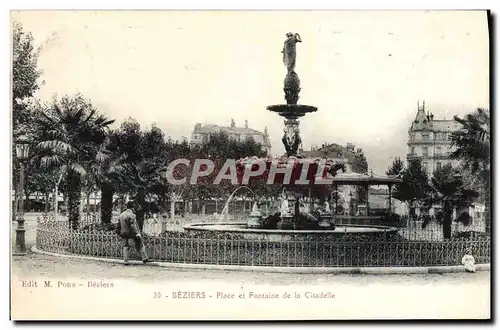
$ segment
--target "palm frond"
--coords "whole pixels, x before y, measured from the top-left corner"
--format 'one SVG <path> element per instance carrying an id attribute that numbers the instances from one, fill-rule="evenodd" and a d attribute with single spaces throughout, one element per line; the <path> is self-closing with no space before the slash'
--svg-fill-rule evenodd
<path id="1" fill-rule="evenodd" d="M 46 151 L 56 153 L 58 153 L 75 154 L 77 150 L 67 143 L 59 140 L 50 140 L 48 141 L 43 141 L 38 143 L 36 147 L 38 150 L 42 151 Z"/>
<path id="2" fill-rule="evenodd" d="M 40 158 L 40 167 L 44 169 L 56 168 L 64 164 L 64 158 L 59 155 L 51 155 L 49 156 L 44 156 Z"/>
<path id="3" fill-rule="evenodd" d="M 81 175 L 81 176 L 85 176 L 87 173 L 87 172 L 84 167 L 81 164 L 73 163 L 69 165 L 68 168 L 70 170 Z"/>

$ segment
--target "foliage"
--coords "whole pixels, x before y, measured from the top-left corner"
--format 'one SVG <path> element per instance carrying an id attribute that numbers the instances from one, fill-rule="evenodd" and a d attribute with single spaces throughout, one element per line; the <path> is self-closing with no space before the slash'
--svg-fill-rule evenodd
<path id="1" fill-rule="evenodd" d="M 433 177 L 431 180 L 431 192 L 428 198 L 428 205 L 441 204 L 443 209 L 442 221 L 443 229 L 443 237 L 448 239 L 451 238 L 451 217 L 453 208 L 457 208 L 459 209 L 470 205 L 478 196 L 477 191 L 468 188 L 464 182 L 459 170 L 455 168 L 453 168 L 451 164 L 447 164 L 434 172 Z"/>
<path id="2" fill-rule="evenodd" d="M 424 200 L 428 196 L 429 188 L 427 172 L 423 169 L 420 160 L 414 160 L 410 162 L 408 167 L 403 171 L 402 178 L 403 182 L 396 186 L 394 193 L 395 198 L 408 203 L 412 206 L 417 202 Z"/>
<path id="3" fill-rule="evenodd" d="M 482 189 L 485 193 L 484 200 L 485 198 L 486 233 L 490 233 L 490 224 L 491 220 L 490 209 L 490 162 L 490 115 L 489 110 L 478 108 L 475 112 L 467 114 L 464 118 L 455 116 L 454 119 L 462 125 L 462 129 L 452 134 L 451 146 L 457 147 L 455 151 L 451 154 L 449 158 L 460 160 L 465 169 L 475 176 L 479 178 L 483 185 Z"/>
<path id="4" fill-rule="evenodd" d="M 464 118 L 454 117 L 455 120 L 462 125 L 462 129 L 452 133 L 451 145 L 457 149 L 449 156 L 453 159 L 461 160 L 463 165 L 473 173 L 483 176 L 489 177 L 488 173 L 490 169 L 490 119 L 489 110 L 478 108 L 475 112 L 467 114 Z"/>
<path id="5" fill-rule="evenodd" d="M 82 186 L 82 178 L 87 175 L 91 163 L 95 158 L 99 147 L 104 141 L 106 137 L 106 129 L 113 121 L 98 113 L 91 103 L 80 95 L 74 97 L 64 96 L 59 100 L 54 98 L 51 105 L 40 112 L 38 118 L 39 133 L 36 148 L 37 153 L 35 160 L 40 169 L 51 169 L 65 174 L 66 189 L 68 196 L 69 221 L 74 229 L 78 228 L 79 216 L 80 197 Z"/>
<path id="6" fill-rule="evenodd" d="M 446 164 L 446 165 L 435 171 L 431 180 L 431 187 L 433 193 L 429 195 L 431 200 L 435 203 L 444 200 L 450 201 L 450 206 L 455 207 L 462 207 L 470 205 L 478 195 L 477 191 L 467 188 L 460 171 L 456 168 L 453 168 L 451 164 Z"/>
<path id="7" fill-rule="evenodd" d="M 136 120 L 130 118 L 121 124 L 120 129 L 113 133 L 112 140 L 113 151 L 119 160 L 120 168 L 120 179 L 115 181 L 118 192 L 126 193 L 133 196 L 136 206 L 136 211 L 137 219 L 140 229 L 143 225 L 144 215 L 150 206 L 146 199 L 154 195 L 159 196 L 163 195 L 167 192 L 165 182 L 162 176 L 162 170 L 167 160 L 168 151 L 167 144 L 164 137 L 164 133 L 157 126 L 153 125 L 147 131 L 142 131 L 140 125 Z"/>
<path id="8" fill-rule="evenodd" d="M 26 134 L 32 123 L 34 114 L 31 105 L 31 99 L 40 86 L 39 78 L 43 72 L 37 68 L 38 61 L 39 49 L 35 47 L 35 43 L 33 37 L 30 33 L 25 32 L 22 26 L 19 22 L 14 22 L 13 26 L 12 43 L 13 50 L 12 57 L 12 116 L 13 140 L 17 139 L 19 135 Z M 13 187 L 19 180 L 19 175 L 20 163 L 16 156 L 15 148 L 12 148 L 12 165 L 13 174 L 12 179 Z"/>
<path id="9" fill-rule="evenodd" d="M 392 164 L 390 165 L 388 169 L 385 173 L 389 176 L 395 176 L 400 175 L 404 173 L 405 167 L 404 162 L 402 161 L 400 157 L 395 157 Z"/>
<path id="10" fill-rule="evenodd" d="M 14 132 L 18 129 L 18 125 L 26 124 L 30 122 L 30 112 L 26 102 L 26 98 L 31 98 L 40 86 L 39 79 L 42 73 L 37 67 L 39 53 L 40 49 L 36 48 L 32 34 L 24 31 L 22 25 L 18 22 L 14 22 L 13 31 L 13 46 L 12 69 L 12 99 L 13 121 Z"/>

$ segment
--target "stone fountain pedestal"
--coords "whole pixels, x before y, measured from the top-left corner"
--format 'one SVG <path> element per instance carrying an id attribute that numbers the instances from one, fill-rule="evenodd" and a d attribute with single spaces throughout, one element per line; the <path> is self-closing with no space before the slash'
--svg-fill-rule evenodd
<path id="1" fill-rule="evenodd" d="M 249 216 L 249 220 L 247 222 L 247 228 L 260 228 L 261 226 L 262 213 L 260 212 L 258 208 L 257 203 L 254 203 L 252 210 Z"/>

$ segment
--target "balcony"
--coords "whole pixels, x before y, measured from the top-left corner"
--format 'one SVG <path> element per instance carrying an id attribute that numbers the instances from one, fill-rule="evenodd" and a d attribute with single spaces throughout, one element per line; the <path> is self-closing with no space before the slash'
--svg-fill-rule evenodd
<path id="1" fill-rule="evenodd" d="M 438 141 L 435 141 L 431 139 L 409 139 L 408 143 L 407 143 L 408 145 L 419 144 L 434 144 Z"/>

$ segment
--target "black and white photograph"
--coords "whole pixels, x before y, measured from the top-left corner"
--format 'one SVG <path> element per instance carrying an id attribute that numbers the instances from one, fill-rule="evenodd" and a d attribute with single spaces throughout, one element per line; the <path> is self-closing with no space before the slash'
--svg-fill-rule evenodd
<path id="1" fill-rule="evenodd" d="M 482 10 L 10 10 L 10 18 L 10 226 L 10 316 L 12 320 L 195 320 L 238 321 L 343 320 L 491 320 L 492 199 L 490 134 L 492 13 Z"/>

